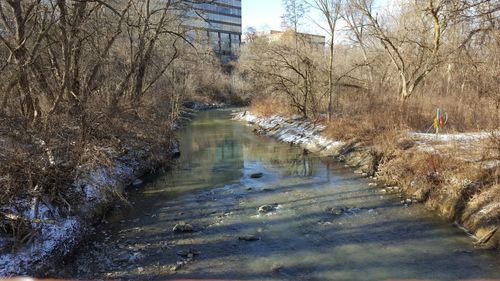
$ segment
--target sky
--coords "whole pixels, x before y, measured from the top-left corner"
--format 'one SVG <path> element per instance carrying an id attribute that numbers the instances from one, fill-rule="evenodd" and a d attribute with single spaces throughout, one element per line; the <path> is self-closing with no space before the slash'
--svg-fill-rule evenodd
<path id="1" fill-rule="evenodd" d="M 243 32 L 247 28 L 251 26 L 256 28 L 259 30 L 280 29 L 281 25 L 281 17 L 282 13 L 281 0 L 242 0 L 242 10 Z"/>
<path id="2" fill-rule="evenodd" d="M 283 10 L 281 4 L 283 0 L 242 0 L 242 17 L 243 33 L 249 27 L 254 27 L 260 31 L 274 29 L 281 30 L 281 17 Z M 325 31 L 320 28 L 310 20 L 306 20 L 303 26 L 301 26 L 300 31 L 305 32 L 324 35 L 327 35 Z M 376 5 L 383 6 L 398 0 L 376 0 Z M 313 13 L 310 17 L 321 18 L 319 15 Z"/>
<path id="3" fill-rule="evenodd" d="M 282 4 L 282 0 L 242 0 L 242 17 L 243 33 L 249 27 L 254 27 L 259 31 L 264 31 L 272 29 L 275 30 L 281 30 L 281 22 L 282 24 L 281 16 L 283 13 Z M 313 9 L 309 9 L 308 17 L 315 19 L 316 20 L 305 19 L 299 29 L 300 32 L 312 33 L 313 34 L 328 35 L 325 31 L 316 25 L 321 22 L 317 20 L 323 18 Z M 314 21 L 318 22 L 315 24 Z"/>

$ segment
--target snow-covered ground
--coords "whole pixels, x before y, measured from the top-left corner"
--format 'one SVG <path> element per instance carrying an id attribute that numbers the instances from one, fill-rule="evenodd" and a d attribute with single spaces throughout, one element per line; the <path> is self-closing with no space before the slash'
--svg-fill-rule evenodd
<path id="1" fill-rule="evenodd" d="M 500 165 L 500 161 L 495 159 L 499 159 L 491 154 L 498 152 L 488 148 L 489 145 L 485 141 L 491 138 L 500 136 L 500 131 L 495 132 L 482 132 L 468 133 L 446 134 L 429 134 L 410 132 L 409 136 L 415 140 L 416 144 L 416 149 L 420 151 L 433 153 L 450 154 L 463 161 L 481 163 L 482 167 L 487 168 L 493 168 Z"/>
<path id="2" fill-rule="evenodd" d="M 332 140 L 321 136 L 321 132 L 325 130 L 325 126 L 316 124 L 303 120 L 299 117 L 293 117 L 290 119 L 275 115 L 270 117 L 259 117 L 248 112 L 240 112 L 235 115 L 235 119 L 245 121 L 251 124 L 255 124 L 264 129 L 265 129 L 267 135 L 271 136 L 281 141 L 302 146 L 310 151 L 326 156 L 336 154 L 334 153 L 344 145 L 344 142 Z"/>
<path id="3" fill-rule="evenodd" d="M 52 264 L 73 251 L 87 234 L 87 226 L 91 223 L 111 204 L 116 201 L 117 195 L 122 192 L 124 188 L 132 183 L 149 168 L 147 148 L 143 150 L 135 150 L 124 156 L 115 158 L 112 167 L 104 167 L 96 168 L 79 166 L 79 176 L 72 185 L 72 194 L 79 197 L 80 202 L 79 206 L 72 206 L 74 215 L 69 217 L 60 214 L 58 207 L 47 205 L 41 199 L 37 218 L 35 218 L 31 210 L 32 201 L 28 200 L 20 201 L 8 209 L 9 213 L 33 221 L 33 225 L 38 232 L 32 243 L 19 249 L 13 253 L 0 253 L 0 277 L 31 275 L 43 272 Z M 0 246 L 5 238 L 0 236 Z M 166 153 L 165 157 L 169 157 Z"/>
<path id="4" fill-rule="evenodd" d="M 500 135 L 500 132 L 486 132 L 468 133 L 446 134 L 438 134 L 420 133 L 410 132 L 409 135 L 410 136 L 423 141 L 435 141 L 439 142 L 460 141 L 466 142 L 473 141 L 477 141 L 481 140 L 486 139 L 495 135 L 497 136 Z"/>
<path id="5" fill-rule="evenodd" d="M 246 111 L 234 114 L 235 119 L 241 120 L 250 124 L 254 124 L 264 129 L 265 134 L 281 141 L 299 145 L 313 152 L 319 153 L 324 156 L 336 155 L 339 151 L 346 143 L 341 141 L 325 138 L 320 134 L 325 130 L 325 126 L 320 124 L 315 124 L 298 116 L 289 118 L 276 115 L 268 117 L 260 117 Z M 460 133 L 454 134 L 428 134 L 424 133 L 408 132 L 408 136 L 412 138 L 416 144 L 415 149 L 420 151 L 436 153 L 448 153 L 452 152 L 455 156 L 465 161 L 482 161 L 484 152 L 481 142 L 493 136 L 500 136 L 500 131 L 494 132 Z M 482 163 L 489 167 L 500 165 L 499 161 L 492 160 Z"/>
<path id="6" fill-rule="evenodd" d="M 67 217 L 60 214 L 58 208 L 48 205 L 41 200 L 38 215 L 35 219 L 30 207 L 30 201 L 13 204 L 18 209 L 11 209 L 9 213 L 18 214 L 24 219 L 40 222 L 33 223 L 34 229 L 38 231 L 32 243 L 12 253 L 0 254 L 0 276 L 21 275 L 38 272 L 54 261 L 70 253 L 76 247 L 83 237 L 86 231 L 86 216 L 95 212 L 112 201 L 111 189 L 115 189 L 117 193 L 134 178 L 134 168 L 122 162 L 116 162 L 112 170 L 104 168 L 97 169 L 83 175 L 74 183 L 75 194 L 81 191 L 82 202 L 75 212 L 82 215 Z"/>
<path id="7" fill-rule="evenodd" d="M 187 107 L 193 110 L 201 111 L 206 110 L 221 108 L 225 107 L 227 105 L 223 103 L 210 103 L 192 102 L 194 103 L 187 104 Z"/>
<path id="8" fill-rule="evenodd" d="M 70 217 L 56 222 L 39 224 L 40 232 L 34 243 L 23 249 L 15 253 L 9 253 L 0 255 L 0 276 L 22 275 L 38 271 L 39 267 L 45 267 L 50 260 L 53 259 L 55 254 L 67 254 L 78 244 L 81 233 L 84 230 L 81 223 L 74 217 Z"/>
<path id="9" fill-rule="evenodd" d="M 274 115 L 270 117 L 259 117 L 247 111 L 235 114 L 235 119 L 243 120 L 251 124 L 256 124 L 267 130 L 280 126 L 280 131 L 277 135 L 278 139 L 285 142 L 299 144 L 303 144 L 308 141 L 318 144 L 323 147 L 327 147 L 332 146 L 337 147 L 343 144 L 343 142 L 330 140 L 320 136 L 321 132 L 325 129 L 324 125 L 313 124 L 312 122 L 302 120 L 300 117 L 285 118 L 278 115 Z M 483 140 L 491 137 L 500 135 L 500 131 L 494 132 L 482 132 L 468 133 L 446 134 L 438 134 L 409 132 L 408 135 L 421 143 L 434 142 L 470 142 Z"/>

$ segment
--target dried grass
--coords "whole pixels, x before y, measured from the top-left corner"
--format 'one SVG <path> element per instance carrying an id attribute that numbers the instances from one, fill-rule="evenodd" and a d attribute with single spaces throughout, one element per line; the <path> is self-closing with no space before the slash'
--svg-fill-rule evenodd
<path id="1" fill-rule="evenodd" d="M 30 223 L 26 224 L 29 228 L 24 227 L 23 219 L 18 215 L 28 206 L 17 206 L 19 202 L 36 202 L 35 197 L 58 209 L 59 214 L 70 215 L 79 203 L 80 198 L 70 186 L 78 175 L 82 166 L 88 171 L 98 167 L 111 167 L 114 159 L 128 153 L 147 148 L 150 154 L 145 156 L 150 161 L 157 163 L 165 158 L 161 152 L 165 152 L 171 144 L 172 132 L 171 120 L 164 118 L 161 111 L 152 107 L 129 110 L 122 106 L 112 111 L 105 110 L 97 105 L 94 109 L 72 114 L 59 114 L 46 121 L 47 127 L 42 124 L 29 130 L 22 127 L 14 118 L 2 116 L 3 121 L 0 125 L 0 140 L 3 144 L 0 149 L 0 232 L 19 242 L 29 242 L 29 236 L 32 231 Z M 16 219 L 11 218 L 14 214 Z"/>
<path id="2" fill-rule="evenodd" d="M 256 99 L 252 101 L 249 110 L 257 115 L 269 117 L 269 116 L 276 115 L 288 116 L 292 114 L 292 112 L 284 99 L 277 97 L 266 97 L 264 98 Z"/>

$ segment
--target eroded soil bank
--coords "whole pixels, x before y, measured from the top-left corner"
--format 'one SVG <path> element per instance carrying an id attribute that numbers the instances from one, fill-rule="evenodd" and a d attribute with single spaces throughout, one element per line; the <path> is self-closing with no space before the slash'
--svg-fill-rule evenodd
<path id="1" fill-rule="evenodd" d="M 202 112 L 180 134 L 182 155 L 175 169 L 149 181 L 145 186 L 130 194 L 130 206 L 120 206 L 96 228 L 94 237 L 73 257 L 51 272 L 50 276 L 83 279 L 162 280 L 189 278 L 259 280 L 341 280 L 428 279 L 451 280 L 474 278 L 500 278 L 500 260 L 497 252 L 475 248 L 471 240 L 461 231 L 419 205 L 402 205 L 398 194 L 387 192 L 370 187 L 379 183 L 352 172 L 351 168 L 308 152 L 301 148 L 256 135 L 241 122 L 230 120 L 229 111 Z"/>

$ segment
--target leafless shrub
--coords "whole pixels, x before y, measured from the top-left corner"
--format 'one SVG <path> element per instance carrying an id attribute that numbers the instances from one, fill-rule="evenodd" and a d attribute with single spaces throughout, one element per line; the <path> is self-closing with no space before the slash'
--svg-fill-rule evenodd
<path id="1" fill-rule="evenodd" d="M 0 1 L 0 229 L 18 240 L 26 235 L 23 218 L 9 219 L 9 207 L 29 208 L 16 203 L 22 201 L 37 206 L 41 201 L 55 207 L 61 215 L 71 215 L 79 199 L 69 187 L 78 175 L 79 168 L 111 167 L 117 157 L 145 148 L 149 150 L 148 160 L 152 162 L 164 161 L 164 153 L 172 143 L 174 126 L 183 103 L 189 99 L 209 99 L 223 96 L 230 98 L 230 81 L 213 52 L 194 47 L 186 38 L 187 29 L 182 25 L 183 12 L 191 8 L 184 1 L 130 0 L 116 1 L 31 0 L 27 1 Z"/>

